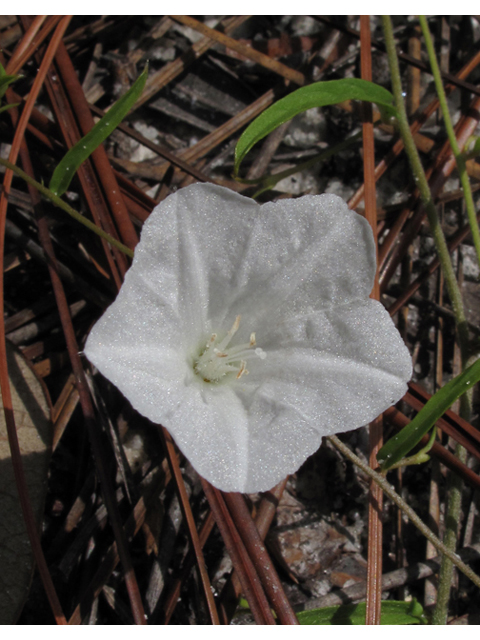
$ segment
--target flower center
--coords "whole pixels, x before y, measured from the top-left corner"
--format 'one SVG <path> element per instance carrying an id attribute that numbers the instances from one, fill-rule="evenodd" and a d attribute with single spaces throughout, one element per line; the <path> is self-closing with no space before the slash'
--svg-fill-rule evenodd
<path id="1" fill-rule="evenodd" d="M 250 342 L 236 346 L 229 346 L 231 339 L 238 330 L 241 316 L 237 316 L 233 325 L 224 338 L 219 341 L 216 333 L 212 334 L 204 349 L 194 363 L 194 371 L 206 382 L 210 382 L 217 383 L 223 378 L 228 375 L 235 375 L 236 380 L 249 373 L 246 367 L 247 360 L 257 357 L 263 360 L 268 356 L 261 348 L 256 347 L 255 333 L 250 334 Z"/>

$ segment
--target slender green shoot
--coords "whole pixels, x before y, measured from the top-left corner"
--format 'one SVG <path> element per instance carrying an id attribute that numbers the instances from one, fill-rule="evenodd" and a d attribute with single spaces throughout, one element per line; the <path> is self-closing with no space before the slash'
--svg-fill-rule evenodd
<path id="1" fill-rule="evenodd" d="M 394 489 L 385 477 L 371 468 L 367 463 L 363 461 L 355 454 L 336 436 L 329 436 L 328 439 L 334 447 L 341 452 L 378 485 L 380 486 L 383 491 L 401 510 L 420 531 L 442 555 L 448 557 L 452 563 L 478 587 L 480 587 L 480 577 L 469 567 L 465 564 L 455 552 L 450 549 L 438 538 Z"/>
<path id="2" fill-rule="evenodd" d="M 401 77 L 393 32 L 393 26 L 390 16 L 381 16 L 392 82 L 392 88 L 398 113 L 398 126 L 417 186 L 428 217 L 430 227 L 445 280 L 456 323 L 462 362 L 462 370 L 466 367 L 469 355 L 469 336 L 462 298 L 444 236 L 423 167 L 409 127 L 402 91 Z M 443 555 L 439 580 L 439 591 L 445 596 L 438 600 L 436 610 L 436 622 L 441 619 L 446 621 L 448 610 L 448 599 L 451 584 L 456 544 L 456 536 L 460 515 L 461 494 L 462 480 L 450 471 L 449 478 L 450 494 L 446 517 L 445 547 L 449 551 Z M 456 453 L 462 460 L 465 452 L 459 444 L 456 449 Z M 468 394 L 463 394 L 462 399 L 466 398 Z"/>
<path id="3" fill-rule="evenodd" d="M 79 213 L 55 194 L 43 185 L 32 178 L 20 168 L 6 160 L 0 158 L 0 164 L 9 169 L 26 182 L 36 188 L 42 195 L 83 225 L 123 253 L 133 259 L 134 252 L 123 244 L 104 231 L 99 227 Z"/>
<path id="4" fill-rule="evenodd" d="M 471 229 L 472 238 L 476 253 L 478 262 L 480 267 L 480 232 L 477 220 L 474 202 L 469 179 L 466 167 L 466 159 L 459 147 L 450 115 L 447 100 L 442 81 L 441 74 L 436 57 L 433 43 L 427 21 L 425 16 L 420 15 L 419 20 L 425 41 L 427 51 L 444 120 L 445 127 L 453 154 L 455 158 L 464 195 L 465 203 L 468 219 Z"/>
<path id="5" fill-rule="evenodd" d="M 457 327 L 463 363 L 465 364 L 468 358 L 468 332 L 461 293 L 458 285 L 446 242 L 429 186 L 409 125 L 404 102 L 400 71 L 393 33 L 393 26 L 389 16 L 383 16 L 382 21 L 391 76 L 393 94 L 398 115 L 397 120 L 398 126 L 411 167 L 415 182 L 419 190 L 421 199 L 426 211 L 437 252 L 443 272 Z"/>

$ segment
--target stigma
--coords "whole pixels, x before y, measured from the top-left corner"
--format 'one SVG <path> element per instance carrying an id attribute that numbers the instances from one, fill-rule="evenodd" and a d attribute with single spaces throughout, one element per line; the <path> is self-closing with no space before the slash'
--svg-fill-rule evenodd
<path id="1" fill-rule="evenodd" d="M 255 332 L 251 334 L 249 342 L 235 346 L 229 346 L 232 339 L 239 327 L 241 316 L 238 314 L 232 326 L 223 339 L 219 340 L 216 333 L 212 334 L 205 347 L 194 363 L 194 371 L 206 382 L 217 383 L 227 378 L 239 379 L 248 373 L 246 366 L 248 360 L 255 358 L 265 359 L 267 355 L 262 349 L 256 346 Z"/>

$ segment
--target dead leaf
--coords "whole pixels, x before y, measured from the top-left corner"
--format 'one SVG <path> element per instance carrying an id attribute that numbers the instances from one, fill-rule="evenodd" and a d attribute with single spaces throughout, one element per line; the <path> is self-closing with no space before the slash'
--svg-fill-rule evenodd
<path id="1" fill-rule="evenodd" d="M 42 386 L 19 351 L 7 343 L 7 357 L 14 413 L 30 499 L 40 527 L 47 485 L 47 473 L 50 454 L 52 433 L 49 408 Z M 16 488 L 3 410 L 3 404 L 0 400 L 1 407 L 0 416 L 0 509 L 2 516 L 0 520 L 0 625 L 13 624 L 20 613 L 30 585 L 33 569 L 33 558 Z"/>

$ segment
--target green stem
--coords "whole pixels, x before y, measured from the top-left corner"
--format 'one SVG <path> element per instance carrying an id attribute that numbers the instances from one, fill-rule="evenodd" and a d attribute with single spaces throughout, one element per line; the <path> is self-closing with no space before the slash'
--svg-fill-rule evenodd
<path id="1" fill-rule="evenodd" d="M 458 525 L 460 519 L 461 509 L 461 502 L 463 486 L 463 481 L 457 474 L 450 472 L 448 480 L 448 506 L 445 521 L 445 531 L 443 539 L 445 546 L 453 551 L 455 551 L 457 545 Z M 454 565 L 451 560 L 447 556 L 443 556 L 441 563 L 438 582 L 437 600 L 432 617 L 432 624 L 443 625 L 447 624 L 448 614 L 448 606 L 450 597 L 450 593 L 453 577 Z M 455 455 L 461 462 L 466 463 L 466 449 L 457 443 L 455 450 Z"/>
<path id="2" fill-rule="evenodd" d="M 419 190 L 422 203 L 426 211 L 437 252 L 444 275 L 447 288 L 456 322 L 463 363 L 468 359 L 468 332 L 461 294 L 458 286 L 445 239 L 422 164 L 409 126 L 402 93 L 401 77 L 395 45 L 391 20 L 389 16 L 383 16 L 382 19 L 392 84 L 392 89 L 398 114 L 397 121 L 400 132 L 413 174 L 415 182 Z"/>
<path id="3" fill-rule="evenodd" d="M 384 476 L 370 468 L 368 464 L 364 462 L 357 456 L 336 436 L 330 436 L 328 439 L 330 443 L 380 486 L 383 491 L 402 511 L 441 554 L 449 558 L 453 564 L 469 578 L 476 586 L 480 587 L 480 577 L 475 573 L 429 529 L 416 513 L 393 488 Z"/>
<path id="4" fill-rule="evenodd" d="M 460 149 L 451 119 L 450 114 L 432 39 L 425 16 L 419 16 L 419 20 L 422 30 L 447 133 L 452 151 L 455 158 L 464 194 L 465 203 L 473 241 L 477 255 L 477 259 L 480 266 L 480 235 L 470 183 L 466 169 L 465 158 Z M 448 483 L 448 505 L 445 522 L 444 542 L 448 548 L 455 550 L 457 543 L 457 535 L 461 512 L 461 501 L 463 482 L 457 475 L 450 473 Z M 448 616 L 448 605 L 454 569 L 452 562 L 447 558 L 443 556 L 440 570 L 437 600 L 432 619 L 433 624 L 446 625 Z M 460 461 L 465 463 L 467 455 L 465 449 L 457 443 L 455 454 Z M 461 415 L 465 418 L 471 411 L 466 397 L 462 404 Z"/>
<path id="5" fill-rule="evenodd" d="M 460 179 L 464 194 L 464 198 L 473 241 L 477 257 L 480 266 L 480 232 L 476 217 L 475 207 L 469 179 L 466 167 L 465 157 L 459 147 L 450 115 L 446 96 L 443 85 L 440 71 L 436 57 L 433 43 L 426 18 L 423 16 L 419 16 L 419 20 L 422 30 L 429 59 L 444 120 L 445 127 L 453 154 L 455 158 Z"/>
<path id="6" fill-rule="evenodd" d="M 443 272 L 456 323 L 462 363 L 462 371 L 466 367 L 468 358 L 469 340 L 468 328 L 463 307 L 463 302 L 448 251 L 445 239 L 419 155 L 410 130 L 403 99 L 400 72 L 390 16 L 383 16 L 382 21 L 392 81 L 392 87 L 398 114 L 398 124 L 404 145 L 423 204 L 425 208 Z M 448 481 L 449 487 L 449 499 L 446 518 L 445 547 L 449 551 L 443 555 L 439 580 L 439 598 L 435 612 L 437 624 L 445 624 L 448 613 L 448 603 L 453 571 L 458 525 L 460 516 L 462 481 L 455 473 L 450 472 Z M 460 154 L 454 132 L 451 126 L 452 135 L 455 140 L 451 147 L 455 154 L 455 147 Z M 462 404 L 463 412 L 468 415 L 468 401 L 464 395 L 465 400 Z M 461 460 L 465 454 L 462 447 L 457 446 L 457 454 Z M 446 124 L 448 117 L 448 108 L 442 108 Z"/>
<path id="7" fill-rule="evenodd" d="M 4 159 L 0 158 L 0 165 L 4 166 L 12 171 L 30 185 L 34 186 L 42 195 L 48 199 L 55 205 L 63 210 L 69 215 L 95 233 L 110 244 L 131 258 L 133 258 L 134 252 L 123 244 L 104 231 L 92 222 L 88 220 L 42 184 L 37 182 L 17 166 Z"/>
<path id="8" fill-rule="evenodd" d="M 400 468 L 408 466 L 422 464 L 430 460 L 428 453 L 432 448 L 435 441 L 436 435 L 436 427 L 434 426 L 430 437 L 427 445 L 415 454 L 411 456 L 405 457 L 400 460 L 396 463 L 392 465 L 390 465 L 386 468 L 382 468 L 382 473 L 386 474 L 387 472 L 397 468 Z"/>

